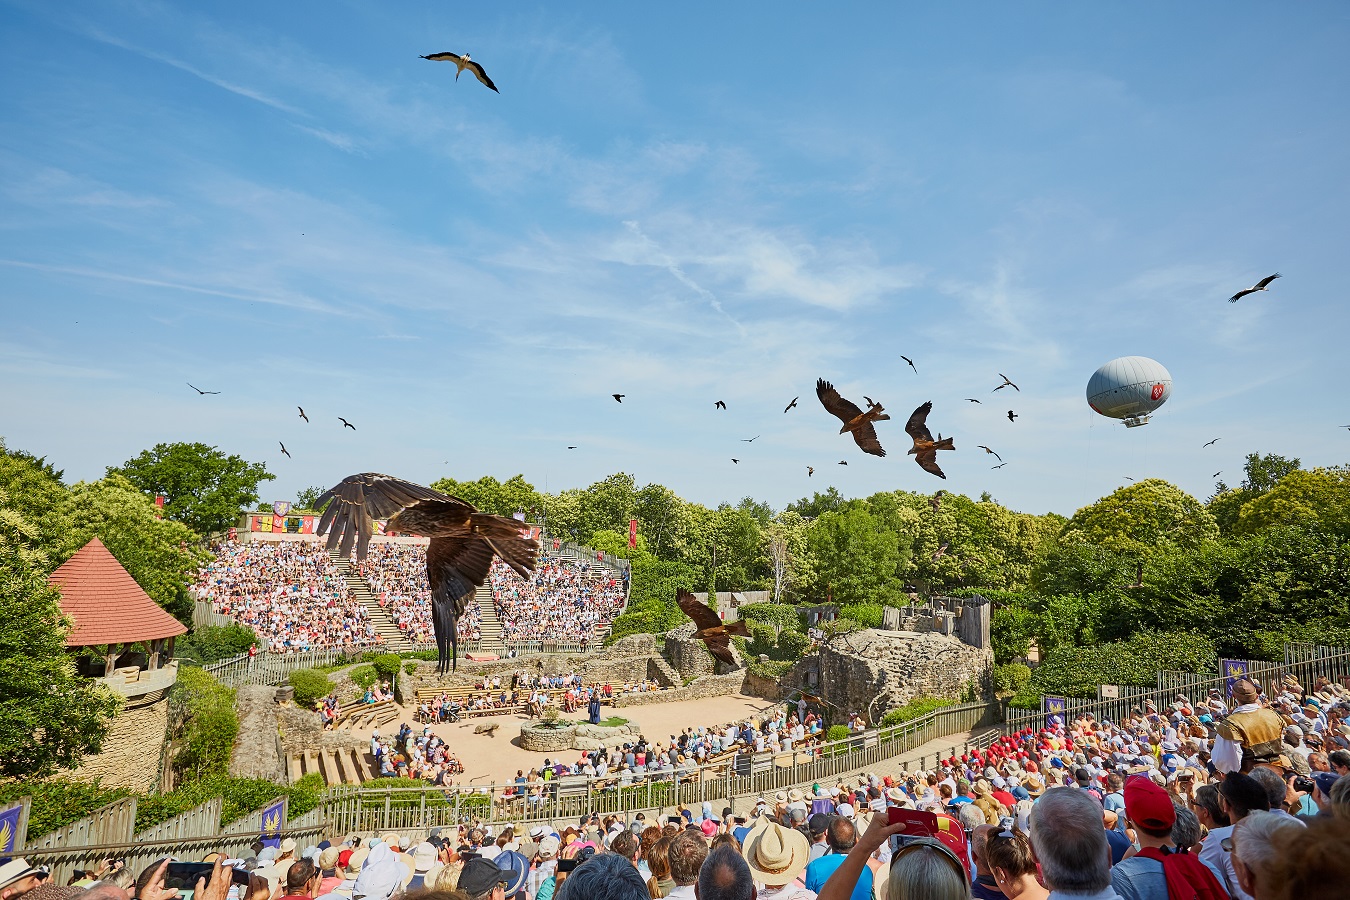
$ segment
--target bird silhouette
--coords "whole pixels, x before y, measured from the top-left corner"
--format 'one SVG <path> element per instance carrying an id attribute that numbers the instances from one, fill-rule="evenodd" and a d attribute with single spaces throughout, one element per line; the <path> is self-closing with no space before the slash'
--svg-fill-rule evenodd
<path id="1" fill-rule="evenodd" d="M 799 395 L 798 397 L 794 397 L 792 401 L 785 407 L 784 412 L 785 413 L 796 407 L 799 399 Z"/>
<path id="2" fill-rule="evenodd" d="M 729 639 L 731 635 L 749 636 L 749 630 L 745 621 L 739 620 L 729 623 L 724 623 L 718 613 L 700 601 L 690 592 L 680 589 L 677 593 L 677 602 L 682 611 L 695 623 L 697 629 L 693 637 L 704 642 L 710 653 L 718 659 L 730 665 L 736 665 L 736 660 L 731 650 Z"/>
<path id="3" fill-rule="evenodd" d="M 302 407 L 296 407 L 299 411 L 299 416 L 303 419 L 308 423 L 310 422 Z"/>
<path id="4" fill-rule="evenodd" d="M 611 395 L 617 402 L 622 403 L 622 401 L 626 395 L 616 393 Z"/>
<path id="5" fill-rule="evenodd" d="M 1010 422 L 1013 422 L 1019 416 L 1013 411 L 1009 409 L 1007 416 Z"/>
<path id="6" fill-rule="evenodd" d="M 200 395 L 211 395 L 220 394 L 220 391 L 205 391 L 195 387 L 189 383 L 186 384 L 190 387 Z"/>
<path id="7" fill-rule="evenodd" d="M 817 396 L 826 410 L 843 422 L 839 434 L 851 432 L 855 442 L 864 452 L 883 457 L 887 454 L 880 444 L 872 423 L 876 421 L 890 419 L 880 404 L 873 406 L 864 413 L 854 404 L 841 396 L 830 383 L 822 379 L 817 379 Z"/>
<path id="8" fill-rule="evenodd" d="M 1216 438 L 1202 445 L 1202 449 L 1210 446 L 1218 442 L 1222 438 Z"/>
<path id="9" fill-rule="evenodd" d="M 570 445 L 565 449 L 571 450 L 578 449 L 577 445 Z"/>
<path id="10" fill-rule="evenodd" d="M 1005 375 L 999 372 L 999 376 L 1003 379 L 1003 384 L 1001 384 L 992 391 L 990 392 L 994 392 L 1008 386 L 1011 386 L 1020 393 L 1020 388 L 1009 379 Z"/>
<path id="11" fill-rule="evenodd" d="M 751 443 L 758 439 L 761 436 L 757 435 L 750 439 L 740 439 L 741 442 Z"/>
<path id="12" fill-rule="evenodd" d="M 719 400 L 715 402 L 715 408 L 720 408 L 718 409 L 726 410 L 726 405 L 723 401 Z"/>
<path id="13" fill-rule="evenodd" d="M 734 465 L 739 463 L 739 459 L 734 458 L 730 458 Z"/>
<path id="14" fill-rule="evenodd" d="M 808 477 L 812 476 L 814 472 L 814 468 L 808 465 L 807 469 L 808 473 Z"/>
<path id="15" fill-rule="evenodd" d="M 1131 482 L 1134 482 L 1136 479 L 1133 478 L 1125 475 L 1124 480 Z"/>
<path id="16" fill-rule="evenodd" d="M 292 458 L 290 453 L 287 450 L 282 442 L 279 442 L 280 447 L 283 454 L 289 458 Z"/>
<path id="17" fill-rule="evenodd" d="M 932 556 L 932 561 L 936 562 L 946 554 L 949 546 L 948 542 L 943 542 Z"/>
<path id="18" fill-rule="evenodd" d="M 1255 285 L 1249 288 L 1241 290 L 1228 299 L 1230 303 L 1234 303 L 1243 297 L 1256 292 L 1267 291 L 1270 284 L 1276 279 L 1282 277 L 1278 272 L 1262 279 Z"/>
<path id="19" fill-rule="evenodd" d="M 991 470 L 998 469 L 1003 467 L 1007 465 L 1007 463 L 1005 462 L 992 467 L 991 466 Z"/>
<path id="20" fill-rule="evenodd" d="M 978 448 L 985 450 L 985 453 L 995 455 L 1002 463 L 1002 457 L 990 448 L 984 445 L 977 445 Z"/>
<path id="21" fill-rule="evenodd" d="M 1212 478 L 1216 478 L 1220 476 L 1223 472 L 1221 470 L 1213 474 Z"/>
<path id="22" fill-rule="evenodd" d="M 953 438 L 939 438 L 935 441 L 926 424 L 926 420 L 932 409 L 932 402 L 929 401 L 915 409 L 906 424 L 905 431 L 913 439 L 913 445 L 907 455 L 914 455 L 916 463 L 926 471 L 945 479 L 945 475 L 937 463 L 936 454 L 937 450 L 954 450 Z"/>
<path id="23" fill-rule="evenodd" d="M 846 460 L 842 460 L 838 462 L 838 465 L 843 466 L 847 466 L 848 462 Z"/>
<path id="24" fill-rule="evenodd" d="M 911 359 L 903 355 L 900 355 L 900 358 L 904 360 L 917 374 L 917 369 L 915 365 Z"/>
<path id="25" fill-rule="evenodd" d="M 977 403 L 975 404 L 980 404 L 981 402 L 980 400 L 973 398 L 965 398 L 968 402 Z"/>
<path id="26" fill-rule="evenodd" d="M 938 490 L 929 501 L 930 506 L 935 513 L 939 511 L 941 506 L 942 498 L 946 493 L 945 490 Z"/>
<path id="27" fill-rule="evenodd" d="M 443 52 L 429 55 L 422 55 L 421 58 L 431 61 L 445 61 L 454 63 L 457 69 L 455 80 L 457 81 L 460 74 L 466 69 L 470 70 L 480 82 L 493 91 L 500 93 L 479 63 L 472 61 L 469 54 L 460 55 L 449 52 Z"/>
<path id="28" fill-rule="evenodd" d="M 356 430 L 355 426 L 353 425 L 343 417 L 339 416 L 338 418 L 342 423 L 344 428 L 349 428 L 353 430 Z"/>

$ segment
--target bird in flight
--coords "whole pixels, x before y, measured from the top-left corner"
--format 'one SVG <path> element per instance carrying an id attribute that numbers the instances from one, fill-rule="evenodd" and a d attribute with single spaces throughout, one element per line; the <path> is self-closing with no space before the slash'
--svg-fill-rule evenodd
<path id="1" fill-rule="evenodd" d="M 1009 409 L 1007 416 L 1010 422 L 1014 422 L 1018 415 L 1013 411 Z"/>
<path id="2" fill-rule="evenodd" d="M 903 355 L 900 355 L 900 358 L 904 360 L 917 374 L 917 369 L 915 365 L 911 359 Z"/>
<path id="3" fill-rule="evenodd" d="M 869 396 L 864 395 L 864 399 L 866 404 L 869 409 L 880 405 L 879 403 L 873 400 Z"/>
<path id="4" fill-rule="evenodd" d="M 751 443 L 758 439 L 759 435 L 758 435 L 750 439 L 740 439 L 741 442 Z"/>
<path id="5" fill-rule="evenodd" d="M 808 477 L 812 476 L 814 472 L 814 468 L 808 465 L 807 469 L 808 473 Z"/>
<path id="6" fill-rule="evenodd" d="M 991 392 L 995 392 L 1007 386 L 1011 386 L 1020 393 L 1020 388 L 1009 379 L 1006 375 L 999 373 L 999 376 L 1003 379 L 1003 383 L 997 387 Z"/>
<path id="7" fill-rule="evenodd" d="M 1001 468 L 1007 465 L 1007 463 L 1005 462 L 992 467 L 991 466 L 991 470 L 993 470 Z"/>
<path id="8" fill-rule="evenodd" d="M 715 408 L 720 408 L 718 409 L 726 410 L 726 405 L 724 401 L 719 400 L 715 402 Z"/>
<path id="9" fill-rule="evenodd" d="M 446 61 L 455 64 L 457 69 L 455 80 L 457 81 L 460 74 L 466 69 L 470 70 L 480 82 L 493 91 L 500 93 L 479 63 L 472 61 L 469 54 L 460 55 L 449 52 L 443 52 L 429 55 L 422 55 L 421 58 L 431 61 Z"/>
<path id="10" fill-rule="evenodd" d="M 840 461 L 839 461 L 838 465 L 843 466 L 847 466 L 848 462 L 846 460 L 842 460 Z"/>
<path id="11" fill-rule="evenodd" d="M 799 399 L 799 397 L 794 397 L 792 401 L 785 407 L 784 412 L 785 413 L 796 407 Z"/>
<path id="12" fill-rule="evenodd" d="M 949 546 L 949 542 L 943 542 L 932 556 L 932 561 L 936 562 L 945 555 Z"/>
<path id="13" fill-rule="evenodd" d="M 709 652 L 719 660 L 733 666 L 737 664 L 730 646 L 730 635 L 749 636 L 749 629 L 742 619 L 731 623 L 724 623 L 715 611 L 700 601 L 691 593 L 682 589 L 677 592 L 677 602 L 681 609 L 695 624 L 696 631 L 693 637 L 704 642 Z"/>
<path id="14" fill-rule="evenodd" d="M 1002 463 L 1002 457 L 990 448 L 984 445 L 977 445 L 978 448 L 985 450 L 985 453 L 995 455 Z"/>
<path id="15" fill-rule="evenodd" d="M 843 422 L 839 433 L 851 432 L 856 443 L 864 452 L 881 457 L 887 455 L 878 440 L 872 422 L 891 419 L 880 404 L 870 407 L 865 413 L 854 404 L 840 396 L 830 383 L 822 379 L 817 379 L 817 395 L 824 408 Z"/>
<path id="16" fill-rule="evenodd" d="M 981 402 L 980 400 L 973 398 L 965 398 L 968 402 L 977 403 L 975 404 L 980 404 Z"/>
<path id="17" fill-rule="evenodd" d="M 353 425 L 344 418 L 339 416 L 339 418 L 345 428 L 349 428 L 353 430 L 356 430 L 354 425 Z"/>
<path id="18" fill-rule="evenodd" d="M 280 448 L 281 448 L 281 452 L 289 458 L 292 458 L 291 455 L 282 442 L 279 442 Z"/>
<path id="19" fill-rule="evenodd" d="M 189 383 L 186 384 L 190 387 L 200 395 L 211 395 L 220 394 L 220 391 L 205 391 L 195 387 Z"/>
<path id="20" fill-rule="evenodd" d="M 308 424 L 309 420 L 302 407 L 296 407 L 299 411 L 299 416 L 304 419 Z"/>
<path id="21" fill-rule="evenodd" d="M 739 459 L 734 458 L 730 458 L 734 465 L 739 463 Z"/>
<path id="22" fill-rule="evenodd" d="M 1202 449 L 1206 448 L 1218 442 L 1222 438 L 1216 438 L 1202 445 Z"/>
<path id="23" fill-rule="evenodd" d="M 954 450 L 953 438 L 934 440 L 926 424 L 926 419 L 932 409 L 932 402 L 929 401 L 917 408 L 912 414 L 906 424 L 905 431 L 913 439 L 913 445 L 906 455 L 914 455 L 918 465 L 926 471 L 945 479 L 945 475 L 940 468 L 936 459 L 936 450 Z"/>
<path id="24" fill-rule="evenodd" d="M 1243 297 L 1256 292 L 1267 291 L 1270 284 L 1276 279 L 1282 277 L 1278 272 L 1262 279 L 1255 285 L 1249 288 L 1241 290 L 1228 299 L 1230 303 L 1234 303 Z"/>
<path id="25" fill-rule="evenodd" d="M 930 506 L 935 513 L 940 510 L 941 502 L 941 498 L 946 494 L 945 490 L 939 489 L 929 501 Z"/>
<path id="26" fill-rule="evenodd" d="M 570 445 L 566 447 L 566 449 L 571 450 L 578 449 L 577 445 Z"/>
<path id="27" fill-rule="evenodd" d="M 1212 478 L 1217 478 L 1222 474 L 1221 470 L 1213 474 Z"/>
<path id="28" fill-rule="evenodd" d="M 627 395 L 621 394 L 616 393 L 611 395 L 617 402 L 622 403 L 623 398 Z"/>
<path id="29" fill-rule="evenodd" d="M 345 478 L 315 501 L 321 509 L 328 502 L 315 533 L 328 535 L 327 550 L 338 549 L 341 558 L 349 558 L 354 545 L 358 560 L 365 559 L 376 519 L 387 518 L 386 530 L 431 538 L 425 556 L 432 603 L 432 622 L 437 644 L 440 674 L 456 668 L 457 622 L 480 585 L 487 579 L 495 555 L 524 579 L 531 578 L 540 545 L 522 534 L 521 523 L 511 518 L 483 513 L 467 502 L 414 483 L 378 473 L 362 473 Z"/>
<path id="30" fill-rule="evenodd" d="M 1136 479 L 1133 478 L 1125 475 L 1124 480 L 1132 482 L 1134 482 Z"/>

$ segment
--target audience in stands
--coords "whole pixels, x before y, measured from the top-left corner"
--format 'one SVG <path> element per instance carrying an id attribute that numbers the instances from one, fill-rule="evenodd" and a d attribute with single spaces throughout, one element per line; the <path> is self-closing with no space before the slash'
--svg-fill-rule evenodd
<path id="1" fill-rule="evenodd" d="M 626 591 L 621 580 L 607 567 L 566 559 L 545 558 L 541 559 L 531 579 L 526 582 L 499 560 L 494 560 L 490 576 L 495 606 L 504 642 L 557 640 L 586 643 L 599 637 L 624 607 Z"/>
<path id="2" fill-rule="evenodd" d="M 202 569 L 192 590 L 197 599 L 211 602 L 214 610 L 252 628 L 272 652 L 297 652 L 322 649 L 354 649 L 374 646 L 381 641 L 363 606 L 350 596 L 343 578 L 322 544 L 303 541 L 276 541 L 224 542 L 213 546 L 217 558 Z"/>
<path id="3" fill-rule="evenodd" d="M 426 572 L 426 545 L 381 542 L 371 544 L 366 559 L 352 564 L 357 572 L 365 578 L 373 593 L 407 639 L 415 643 L 431 643 L 435 640 L 432 626 L 430 588 Z M 469 602 L 458 623 L 458 640 L 463 641 L 481 639 L 480 612 L 476 603 Z"/>

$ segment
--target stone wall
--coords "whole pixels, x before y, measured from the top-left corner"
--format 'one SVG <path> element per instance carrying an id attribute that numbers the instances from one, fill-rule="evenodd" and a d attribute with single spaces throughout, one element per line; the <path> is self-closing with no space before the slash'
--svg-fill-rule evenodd
<path id="1" fill-rule="evenodd" d="M 99 780 L 104 787 L 126 788 L 138 792 L 150 792 L 159 786 L 161 757 L 167 734 L 168 722 L 168 708 L 167 691 L 157 691 L 151 694 L 126 700 L 120 712 L 112 719 L 100 753 L 85 757 L 78 769 L 63 773 L 74 779 L 85 781 Z"/>
<path id="2" fill-rule="evenodd" d="M 860 712 L 871 722 L 875 722 L 887 711 L 921 696 L 960 698 L 966 685 L 975 680 L 984 689 L 992 662 L 992 649 L 973 647 L 952 635 L 868 629 L 834 638 L 816 654 L 803 659 L 783 682 L 807 687 L 835 707 L 835 721 L 852 712 Z"/>
<path id="3" fill-rule="evenodd" d="M 991 608 L 988 599 L 978 596 L 968 598 L 934 597 L 923 603 L 913 603 L 905 607 L 886 607 L 883 611 L 883 630 L 900 631 L 954 635 L 967 644 L 978 649 L 991 648 L 990 629 Z"/>
<path id="4" fill-rule="evenodd" d="M 702 640 L 695 638 L 696 626 L 691 622 L 666 633 L 664 649 L 664 656 L 678 673 L 682 681 L 687 682 L 691 679 L 706 675 L 721 674 L 736 670 L 713 657 Z M 731 646 L 733 655 L 739 660 L 740 655 L 733 642 Z"/>
<path id="5" fill-rule="evenodd" d="M 521 725 L 520 730 L 519 746 L 523 749 L 539 752 L 557 753 L 566 750 L 597 750 L 607 746 L 614 747 L 629 741 L 635 736 L 640 734 L 640 726 L 631 722 L 617 726 L 598 726 L 587 723 L 576 723 L 560 728 L 550 728 L 537 721 Z"/>
<path id="6" fill-rule="evenodd" d="M 437 676 L 435 662 L 420 662 L 416 674 L 408 677 L 407 683 L 413 690 L 442 687 L 469 687 L 484 674 L 502 676 L 504 683 L 509 676 L 519 672 L 552 675 L 579 672 L 587 684 L 601 683 L 620 684 L 651 679 L 665 687 L 674 686 L 676 682 L 667 666 L 662 666 L 655 634 L 636 634 L 622 638 L 609 647 L 587 654 L 544 654 L 480 663 L 461 662 L 457 673 Z"/>
<path id="7" fill-rule="evenodd" d="M 747 695 L 758 697 L 775 702 L 784 700 L 792 693 L 792 689 L 785 688 L 779 680 L 758 675 L 747 670 L 744 674 L 744 679 L 740 692 Z"/>
<path id="8" fill-rule="evenodd" d="M 246 685 L 237 689 L 235 706 L 239 721 L 239 727 L 228 771 L 231 776 L 265 779 L 284 783 L 287 779 L 285 762 L 277 752 L 278 721 L 277 716 L 276 687 L 267 685 Z M 297 715 L 293 727 L 303 734 L 306 719 L 310 728 L 321 730 L 316 713 L 293 710 Z"/>
<path id="9" fill-rule="evenodd" d="M 688 684 L 677 688 L 655 692 L 615 695 L 612 706 L 620 708 L 730 695 L 741 692 L 746 676 L 744 671 L 738 670 L 726 674 L 700 676 Z"/>

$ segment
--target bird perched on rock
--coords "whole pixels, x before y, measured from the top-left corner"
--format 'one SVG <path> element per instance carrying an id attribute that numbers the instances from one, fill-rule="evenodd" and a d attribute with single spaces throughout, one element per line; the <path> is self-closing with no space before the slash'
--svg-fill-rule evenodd
<path id="1" fill-rule="evenodd" d="M 1276 279 L 1282 277 L 1278 272 L 1262 279 L 1255 285 L 1249 288 L 1241 290 L 1228 299 L 1230 303 L 1234 303 L 1243 297 L 1256 292 L 1267 291 L 1270 284 Z"/>
<path id="2" fill-rule="evenodd" d="M 740 620 L 728 624 L 723 622 L 716 612 L 700 601 L 690 592 L 680 589 L 677 593 L 677 601 L 682 611 L 694 622 L 697 629 L 693 637 L 703 641 L 712 655 L 718 659 L 735 667 L 736 661 L 730 646 L 730 635 L 749 636 L 749 630 L 745 622 Z"/>
<path id="3" fill-rule="evenodd" d="M 851 432 L 856 443 L 864 452 L 881 457 L 887 455 L 881 446 L 872 423 L 876 421 L 891 419 L 880 404 L 870 407 L 865 413 L 851 402 L 841 397 L 829 382 L 818 378 L 817 387 L 817 395 L 825 409 L 843 422 L 839 434 Z"/>
<path id="4" fill-rule="evenodd" d="M 926 424 L 926 419 L 932 409 L 932 402 L 929 401 L 917 408 L 906 423 L 905 429 L 914 442 L 907 454 L 916 456 L 916 463 L 926 471 L 945 479 L 945 475 L 937 463 L 936 450 L 954 450 L 953 438 L 934 440 Z"/>
<path id="5" fill-rule="evenodd" d="M 528 580 L 534 570 L 539 544 L 522 533 L 522 523 L 514 519 L 480 512 L 467 502 L 414 483 L 378 473 L 361 473 L 346 478 L 320 496 L 314 505 L 320 509 L 328 502 L 315 533 L 328 535 L 327 550 L 338 549 L 340 558 L 349 558 L 354 545 L 359 560 L 365 558 L 376 519 L 387 518 L 386 530 L 430 537 L 426 565 L 432 603 L 432 622 L 438 649 L 439 673 L 456 668 L 458 619 L 489 574 L 494 556 L 498 557 L 519 575 Z"/>
<path id="6" fill-rule="evenodd" d="M 450 52 L 443 52 L 429 55 L 422 55 L 421 58 L 431 61 L 446 61 L 455 64 L 457 70 L 455 80 L 457 81 L 460 74 L 466 69 L 470 70 L 481 83 L 495 92 L 500 93 L 483 68 L 480 64 L 472 60 L 468 53 L 461 55 Z"/>

